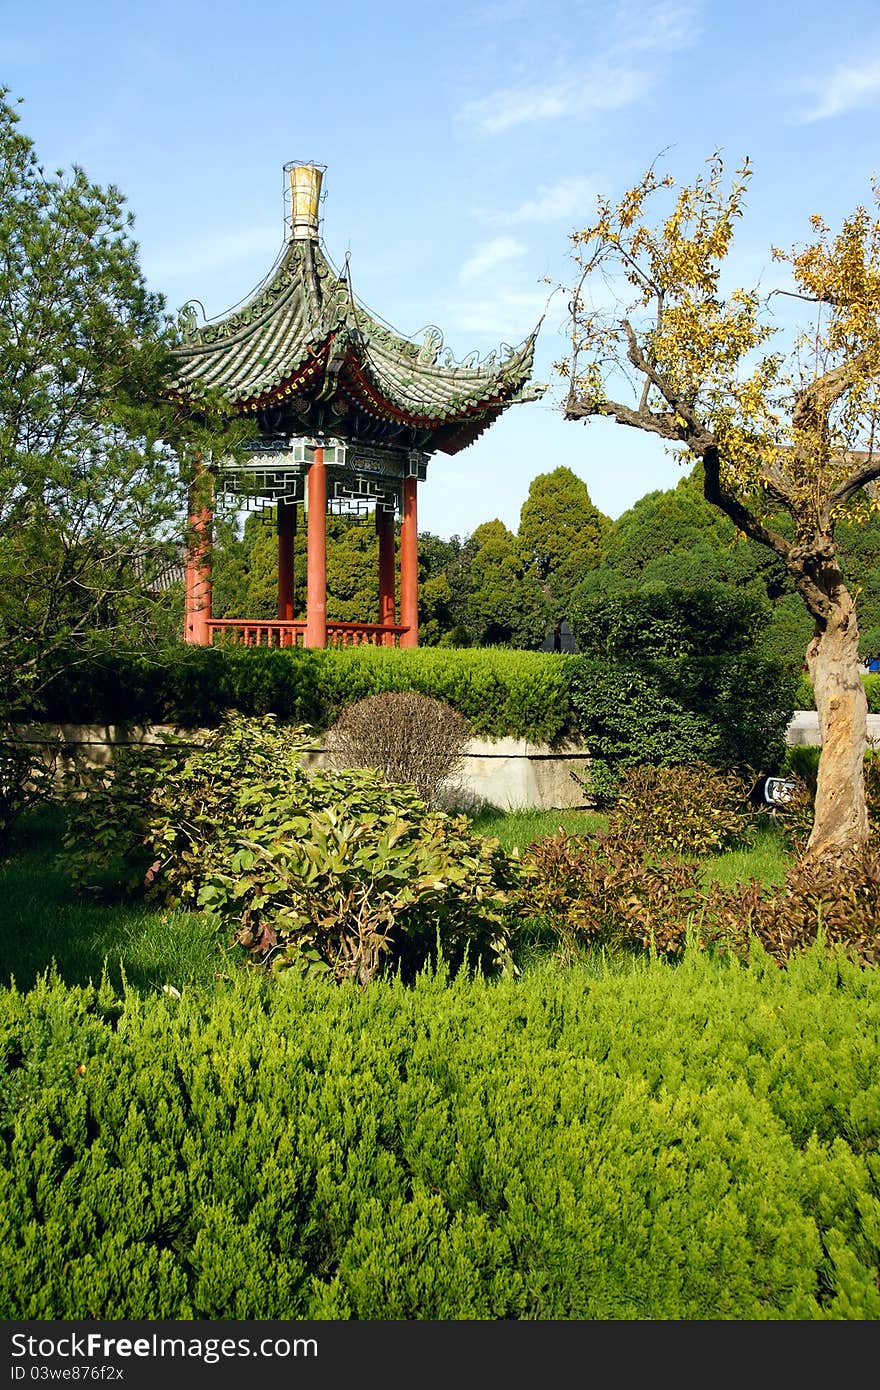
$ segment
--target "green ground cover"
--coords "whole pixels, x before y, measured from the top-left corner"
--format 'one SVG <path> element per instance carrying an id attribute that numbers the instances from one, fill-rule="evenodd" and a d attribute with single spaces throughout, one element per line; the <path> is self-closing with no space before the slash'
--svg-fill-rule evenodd
<path id="1" fill-rule="evenodd" d="M 285 973 L 268 981 L 248 971 L 206 990 L 192 984 L 174 996 L 73 989 L 49 980 L 24 994 L 0 989 L 0 1317 L 113 1319 L 876 1320 L 880 1317 L 880 1209 L 877 1150 L 880 1131 L 880 975 L 815 947 L 783 969 L 760 957 L 747 966 L 691 951 L 676 965 L 643 954 L 561 968 L 550 960 L 512 981 L 424 971 L 411 988 L 385 979 L 365 989 Z"/>
<path id="2" fill-rule="evenodd" d="M 781 968 L 758 948 L 748 963 L 691 948 L 675 963 L 652 953 L 592 949 L 567 961 L 525 923 L 519 948 L 520 975 L 493 979 L 426 968 L 408 988 L 391 976 L 367 987 L 246 968 L 200 914 L 75 896 L 55 860 L 64 821 L 60 808 L 42 808 L 19 823 L 0 875 L 0 1317 L 165 1319 L 880 1320 L 880 1167 L 880 976 L 818 943 Z M 743 849 L 696 861 L 704 879 L 778 881 L 786 856 L 770 823 Z M 563 829 L 574 835 L 602 825 L 592 812 L 483 813 L 476 824 L 512 849 Z"/>

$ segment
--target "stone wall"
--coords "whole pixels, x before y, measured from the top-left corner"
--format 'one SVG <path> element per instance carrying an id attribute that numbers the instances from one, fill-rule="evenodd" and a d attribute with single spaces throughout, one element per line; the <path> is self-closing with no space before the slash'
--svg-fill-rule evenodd
<path id="1" fill-rule="evenodd" d="M 464 765 L 458 778 L 457 801 L 465 806 L 493 805 L 503 810 L 576 808 L 590 805 L 584 786 L 590 759 L 587 749 L 571 745 L 556 749 L 513 738 L 494 740 L 472 740 L 467 746 Z M 16 730 L 16 741 L 41 748 L 47 760 L 55 767 L 59 779 L 79 765 L 94 768 L 109 765 L 115 746 L 160 742 L 162 733 L 170 731 L 199 743 L 199 732 L 161 726 L 125 728 L 103 725 L 59 725 L 25 725 Z M 797 711 L 788 728 L 788 745 L 820 744 L 816 711 Z M 868 734 L 871 747 L 880 747 L 880 715 L 868 715 Z M 328 755 L 320 747 L 305 760 L 315 765 L 326 765 Z"/>
<path id="2" fill-rule="evenodd" d="M 507 737 L 499 740 L 473 740 L 468 743 L 463 768 L 456 778 L 456 799 L 459 804 L 471 807 L 488 804 L 507 810 L 534 807 L 555 808 L 576 807 L 588 805 L 582 781 L 589 764 L 589 753 L 578 747 L 554 749 Z M 109 725 L 22 725 L 16 732 L 16 742 L 40 748 L 60 780 L 78 767 L 97 769 L 110 765 L 115 747 L 160 743 L 163 733 L 170 732 L 191 740 L 196 747 L 200 740 L 199 730 L 185 730 L 170 726 L 120 727 Z M 319 748 L 303 760 L 308 764 L 323 766 L 328 762 L 326 750 Z"/>

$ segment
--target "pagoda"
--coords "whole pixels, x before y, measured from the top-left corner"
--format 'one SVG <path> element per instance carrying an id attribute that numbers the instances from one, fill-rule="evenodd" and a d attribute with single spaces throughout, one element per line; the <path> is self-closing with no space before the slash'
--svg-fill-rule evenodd
<path id="1" fill-rule="evenodd" d="M 481 361 L 475 353 L 456 363 L 436 328 L 429 328 L 421 342 L 401 337 L 356 300 L 348 271 L 338 272 L 326 256 L 318 228 L 323 168 L 314 164 L 287 164 L 290 207 L 284 248 L 270 274 L 242 306 L 198 327 L 192 307 L 181 312 L 182 340 L 176 351 L 172 399 L 197 412 L 207 399 L 221 401 L 227 414 L 253 418 L 258 426 L 243 463 L 217 463 L 210 469 L 213 489 L 236 505 L 274 517 L 278 542 L 278 597 L 276 621 L 214 619 L 211 604 L 211 511 L 201 487 L 193 490 L 187 555 L 185 639 L 198 644 L 232 640 L 254 645 L 323 647 L 359 643 L 410 647 L 418 645 L 417 490 L 433 453 L 454 454 L 473 442 L 509 405 L 539 398 L 547 387 L 530 382 L 537 328 L 518 349 L 504 346 Z M 326 614 L 326 516 L 328 511 L 374 513 L 378 544 L 378 623 L 328 622 Z M 299 514 L 306 516 L 307 586 L 305 621 L 294 621 L 293 558 Z M 400 613 L 394 607 L 398 563 Z M 397 552 L 395 519 L 400 518 L 399 558 Z"/>

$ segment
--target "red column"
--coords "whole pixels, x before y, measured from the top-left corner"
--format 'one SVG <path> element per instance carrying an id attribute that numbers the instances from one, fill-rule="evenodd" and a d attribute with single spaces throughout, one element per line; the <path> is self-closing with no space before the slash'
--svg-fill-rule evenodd
<path id="1" fill-rule="evenodd" d="M 282 621 L 292 621 L 294 616 L 293 567 L 294 560 L 295 504 L 280 500 L 277 504 L 278 566 L 278 590 L 277 613 L 278 619 Z"/>
<path id="2" fill-rule="evenodd" d="M 418 552 L 417 529 L 417 478 L 408 476 L 403 482 L 403 510 L 400 540 L 400 564 L 401 606 L 400 623 L 409 630 L 400 637 L 400 647 L 416 647 L 418 643 Z"/>
<path id="3" fill-rule="evenodd" d="M 379 622 L 384 625 L 394 626 L 395 622 L 395 572 L 394 513 L 378 504 L 375 510 L 375 522 L 378 539 Z M 393 645 L 393 635 L 387 634 L 381 638 L 382 645 Z"/>
<path id="4" fill-rule="evenodd" d="M 307 602 L 304 647 L 324 648 L 327 644 L 326 606 L 326 471 L 322 448 L 318 447 L 308 474 L 307 517 Z"/>
<path id="5" fill-rule="evenodd" d="M 210 641 L 208 626 L 212 613 L 211 556 L 213 513 L 211 503 L 211 480 L 197 461 L 195 476 L 189 491 L 189 520 L 185 580 L 185 607 L 184 640 L 192 644 L 207 645 Z"/>

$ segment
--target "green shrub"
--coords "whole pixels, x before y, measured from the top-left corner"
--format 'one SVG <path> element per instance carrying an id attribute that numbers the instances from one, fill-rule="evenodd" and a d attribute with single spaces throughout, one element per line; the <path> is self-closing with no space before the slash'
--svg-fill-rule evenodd
<path id="1" fill-rule="evenodd" d="M 144 887 L 147 897 L 168 906 L 194 907 L 203 877 L 215 854 L 222 860 L 231 850 L 239 832 L 267 820 L 278 824 L 310 805 L 323 805 L 324 783 L 307 775 L 301 757 L 314 743 L 305 727 L 279 725 L 272 715 L 249 719 L 233 711 L 196 745 L 174 734 L 165 734 L 158 745 L 133 746 L 119 751 L 108 768 L 73 773 L 67 787 L 69 812 L 61 862 L 78 888 L 115 875 L 131 891 Z"/>
<path id="2" fill-rule="evenodd" d="M 877 1320 L 880 1316 L 880 1216 L 875 1167 L 880 1125 L 880 976 L 816 949 L 783 971 L 756 955 L 749 969 L 689 952 L 675 969 L 657 960 L 633 968 L 542 970 L 513 982 L 425 974 L 408 990 L 389 980 L 368 991 L 327 989 L 290 971 L 271 981 L 246 976 L 214 992 L 141 998 L 43 983 L 27 994 L 0 990 L 0 1316 L 8 1320 L 740 1320 Z"/>
<path id="3" fill-rule="evenodd" d="M 635 664 L 648 663 L 659 657 L 724 658 L 750 650 L 757 636 L 765 630 L 771 613 L 767 602 L 753 592 L 712 581 L 699 588 L 657 582 L 635 590 L 598 594 L 579 603 L 571 616 L 572 630 L 581 652 Z"/>
<path id="4" fill-rule="evenodd" d="M 60 662 L 39 703 L 20 708 L 15 717 L 71 723 L 127 724 L 169 723 L 188 728 L 215 727 L 232 708 L 248 715 L 274 714 L 286 722 L 326 731 L 348 706 L 384 690 L 412 691 L 446 703 L 468 720 L 476 736 L 525 738 L 533 742 L 555 743 L 573 734 L 568 692 L 567 655 L 496 649 L 389 649 L 366 647 L 319 650 L 189 646 L 181 643 L 147 658 L 108 653 L 90 662 Z"/>
<path id="5" fill-rule="evenodd" d="M 655 660 L 649 665 L 628 665 L 597 657 L 570 657 L 571 703 L 580 739 L 613 774 L 631 766 L 706 762 L 719 769 L 776 768 L 785 752 L 785 735 L 792 710 L 785 673 L 758 658 L 743 655 L 729 661 Z"/>
<path id="6" fill-rule="evenodd" d="M 774 768 L 784 755 L 786 730 L 793 710 L 793 677 L 784 664 L 761 655 L 755 640 L 766 624 L 769 610 L 758 598 L 717 584 L 688 590 L 660 584 L 634 592 L 603 594 L 581 605 L 574 628 L 583 655 L 569 660 L 572 715 L 580 738 L 612 773 L 637 765 L 705 762 L 719 768 Z"/>
<path id="7" fill-rule="evenodd" d="M 229 861 L 205 874 L 198 901 L 211 917 L 235 931 L 235 940 L 275 969 L 290 967 L 366 984 L 389 968 L 400 970 L 407 981 L 439 950 L 449 967 L 511 968 L 505 884 L 510 874 L 496 841 L 474 834 L 466 817 L 452 817 L 411 801 L 401 810 L 395 808 L 398 792 L 374 776 L 361 787 L 356 815 L 342 799 L 331 809 L 312 810 L 279 828 L 264 824 L 260 831 L 240 835 Z M 367 812 L 362 805 L 366 788 L 371 790 L 373 807 Z"/>
<path id="8" fill-rule="evenodd" d="M 195 749 L 169 735 L 159 748 L 134 750 L 73 794 L 63 862 L 79 888 L 111 876 L 166 906 L 205 909 L 256 957 L 275 966 L 292 964 L 364 983 L 382 969 L 399 968 L 410 974 L 440 949 L 451 964 L 490 968 L 509 964 L 504 892 L 507 860 L 494 841 L 473 833 L 466 819 L 429 811 L 412 787 L 392 787 L 376 771 L 307 769 L 301 760 L 311 744 L 306 729 L 278 725 L 272 716 L 251 720 L 234 712 Z"/>

